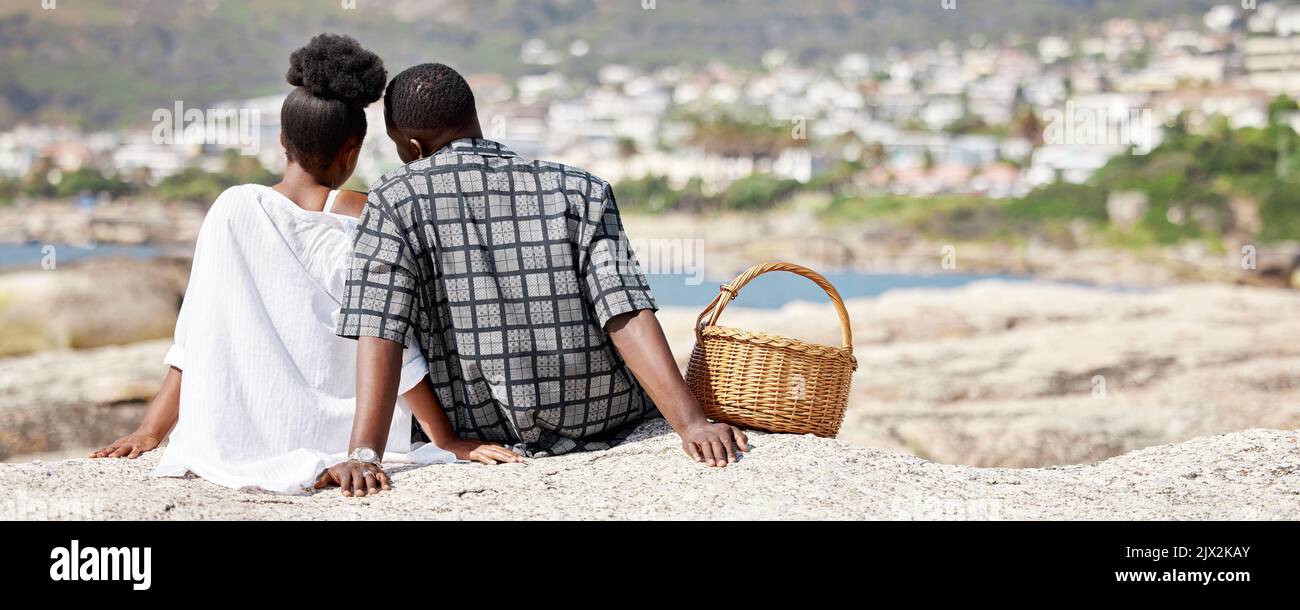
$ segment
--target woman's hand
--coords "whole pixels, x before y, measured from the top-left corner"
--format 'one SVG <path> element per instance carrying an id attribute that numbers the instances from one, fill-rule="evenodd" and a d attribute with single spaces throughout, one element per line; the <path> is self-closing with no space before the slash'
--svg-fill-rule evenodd
<path id="1" fill-rule="evenodd" d="M 522 463 L 526 460 L 500 444 L 474 440 L 456 439 L 436 444 L 441 448 L 454 454 L 458 459 L 478 462 L 491 465 L 502 463 Z"/>
<path id="2" fill-rule="evenodd" d="M 377 494 L 381 490 L 386 491 L 391 490 L 391 484 L 388 476 L 379 465 L 353 460 L 346 460 L 324 471 L 319 477 L 315 485 L 315 490 L 333 486 L 340 486 L 343 495 L 349 497 L 360 497 Z"/>
<path id="3" fill-rule="evenodd" d="M 486 464 L 511 463 L 521 463 L 525 460 L 499 444 L 480 441 L 463 439 L 457 436 L 433 390 L 427 375 L 413 388 L 402 396 L 427 436 L 440 448 L 453 453 L 460 460 L 474 461 Z"/>
<path id="4" fill-rule="evenodd" d="M 126 457 L 130 459 L 136 459 L 142 454 L 157 448 L 161 442 L 161 438 L 153 433 L 138 431 L 139 430 L 116 440 L 105 447 L 91 454 L 90 458 L 121 457 Z"/>

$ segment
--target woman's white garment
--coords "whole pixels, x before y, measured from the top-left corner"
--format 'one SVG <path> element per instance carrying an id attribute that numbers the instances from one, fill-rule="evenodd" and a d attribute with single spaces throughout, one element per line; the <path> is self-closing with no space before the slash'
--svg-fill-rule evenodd
<path id="1" fill-rule="evenodd" d="M 311 488 L 323 470 L 346 459 L 355 408 L 355 341 L 335 336 L 335 322 L 350 261 L 355 219 L 330 212 L 336 193 L 331 193 L 325 213 L 307 212 L 271 188 L 255 185 L 231 187 L 217 199 L 204 221 L 197 242 L 189 284 L 175 330 L 175 342 L 165 362 L 183 371 L 179 419 L 154 476 L 181 476 L 189 472 L 232 489 L 250 487 L 281 493 L 303 493 Z M 397 404 L 385 451 L 385 462 L 445 463 L 455 461 L 455 456 L 432 445 L 412 447 L 410 411 Z M 417 349 L 406 350 L 399 392 L 406 393 L 427 374 L 427 364 Z"/>

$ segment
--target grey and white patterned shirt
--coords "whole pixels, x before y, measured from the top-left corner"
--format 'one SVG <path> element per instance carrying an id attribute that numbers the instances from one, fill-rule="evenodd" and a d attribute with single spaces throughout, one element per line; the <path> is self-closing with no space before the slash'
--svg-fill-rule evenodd
<path id="1" fill-rule="evenodd" d="M 553 163 L 523 159 L 496 141 L 461 138 L 428 157 L 388 173 L 373 186 L 356 234 L 354 256 L 337 331 L 343 337 L 372 336 L 421 347 L 428 363 L 432 385 L 456 431 L 464 437 L 507 443 L 528 455 L 548 455 L 607 447 L 620 439 L 632 424 L 657 411 L 602 329 L 613 316 L 657 307 L 626 237 L 610 185 L 579 169 Z"/>

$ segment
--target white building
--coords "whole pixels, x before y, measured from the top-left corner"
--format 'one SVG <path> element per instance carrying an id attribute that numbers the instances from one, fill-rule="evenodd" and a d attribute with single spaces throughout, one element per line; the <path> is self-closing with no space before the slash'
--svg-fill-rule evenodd
<path id="1" fill-rule="evenodd" d="M 151 181 L 155 182 L 181 171 L 190 164 L 193 156 L 190 150 L 183 146 L 156 143 L 150 132 L 137 132 L 125 136 L 122 142 L 113 153 L 113 165 L 121 172 L 129 173 L 138 170 L 147 170 Z"/>
<path id="2" fill-rule="evenodd" d="M 1077 184 L 1085 182 L 1114 156 L 1125 152 L 1125 147 L 1119 146 L 1073 145 L 1048 145 L 1039 148 L 1034 152 L 1029 169 L 1025 173 L 1026 182 L 1034 186 L 1040 186 L 1056 182 L 1058 177 L 1063 181 Z"/>
<path id="3" fill-rule="evenodd" d="M 1226 32 L 1230 30 L 1237 19 L 1239 14 L 1237 7 L 1230 5 L 1218 5 L 1210 9 L 1204 16 L 1203 21 L 1207 28 L 1214 31 L 1221 32 Z"/>

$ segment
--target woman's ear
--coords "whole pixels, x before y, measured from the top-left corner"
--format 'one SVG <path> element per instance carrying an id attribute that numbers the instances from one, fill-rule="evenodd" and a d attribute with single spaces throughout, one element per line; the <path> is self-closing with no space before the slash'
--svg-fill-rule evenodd
<path id="1" fill-rule="evenodd" d="M 347 158 L 348 167 L 355 168 L 358 162 L 360 153 L 362 150 L 362 146 L 358 143 L 357 145 L 350 147 Z"/>
<path id="2" fill-rule="evenodd" d="M 331 188 L 336 188 L 340 187 L 350 179 L 356 168 L 359 161 L 359 156 L 362 149 L 360 143 L 348 143 L 342 150 L 336 161 L 343 163 L 337 170 L 340 179 L 338 183 Z"/>

